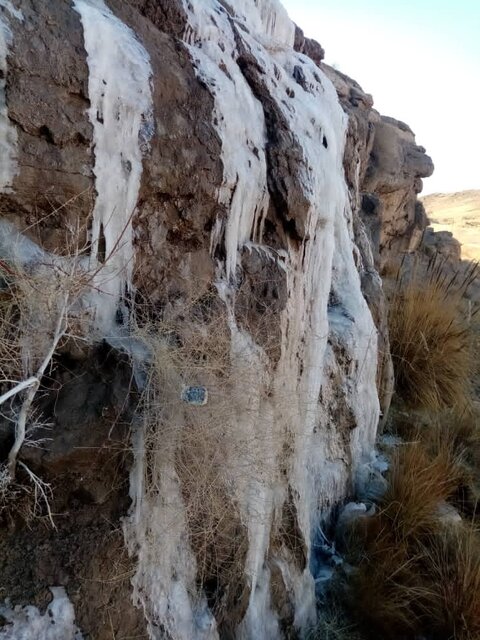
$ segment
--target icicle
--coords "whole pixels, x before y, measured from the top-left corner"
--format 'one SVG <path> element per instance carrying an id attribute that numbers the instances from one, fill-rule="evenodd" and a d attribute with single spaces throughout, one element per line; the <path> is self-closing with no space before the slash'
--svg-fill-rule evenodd
<path id="1" fill-rule="evenodd" d="M 126 289 L 130 290 L 134 256 L 133 251 L 132 220 L 136 208 L 142 172 L 142 153 L 154 132 L 151 86 L 151 68 L 148 54 L 131 29 L 115 16 L 102 0 L 74 0 L 74 6 L 82 20 L 89 73 L 89 97 L 91 105 L 88 112 L 94 131 L 95 171 L 97 197 L 93 214 L 92 233 L 92 267 L 100 267 L 97 284 L 100 296 L 95 302 L 98 328 L 104 332 L 112 332 L 119 303 Z"/>
<path id="2" fill-rule="evenodd" d="M 228 279 L 234 276 L 238 260 L 237 250 L 246 242 L 252 239 L 257 219 L 262 219 L 270 202 L 266 185 L 266 170 L 265 147 L 266 142 L 265 125 L 262 105 L 252 94 L 250 87 L 239 70 L 235 58 L 235 37 L 226 12 L 223 8 L 219 10 L 216 2 L 193 1 L 184 3 L 189 17 L 189 25 L 186 37 L 197 72 L 209 88 L 215 99 L 214 119 L 217 123 L 217 130 L 222 142 L 222 159 L 224 170 L 224 180 L 219 197 L 219 202 L 230 209 L 225 232 L 227 256 L 226 270 Z"/>

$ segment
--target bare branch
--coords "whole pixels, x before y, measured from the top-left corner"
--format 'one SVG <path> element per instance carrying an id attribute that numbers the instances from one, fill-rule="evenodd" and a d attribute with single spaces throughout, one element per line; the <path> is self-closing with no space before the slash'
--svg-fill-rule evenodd
<path id="1" fill-rule="evenodd" d="M 18 463 L 25 471 L 34 485 L 35 505 L 37 505 L 38 501 L 38 492 L 40 495 L 40 497 L 43 501 L 46 507 L 49 520 L 53 528 L 56 529 L 51 510 L 48 494 L 52 495 L 51 494 L 51 489 L 49 484 L 43 481 L 34 473 L 30 470 L 28 466 L 21 461 Z"/>
<path id="2" fill-rule="evenodd" d="M 4 394 L 0 396 L 0 405 L 7 401 L 10 398 L 19 393 L 38 382 L 38 377 L 33 376 L 28 379 L 20 382 L 14 387 Z"/>
<path id="3" fill-rule="evenodd" d="M 26 429 L 26 425 L 28 417 L 42 378 L 67 328 L 67 319 L 69 303 L 69 292 L 67 291 L 64 296 L 62 307 L 61 307 L 56 325 L 53 339 L 50 348 L 45 356 L 38 369 L 35 377 L 35 381 L 30 386 L 21 408 L 15 430 L 15 440 L 8 457 L 8 470 L 12 478 L 15 478 L 16 467 L 18 454 L 25 440 Z"/>

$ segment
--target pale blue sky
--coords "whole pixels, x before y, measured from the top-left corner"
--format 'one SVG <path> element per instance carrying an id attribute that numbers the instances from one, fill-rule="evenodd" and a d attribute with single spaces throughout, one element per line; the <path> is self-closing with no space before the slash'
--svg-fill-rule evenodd
<path id="1" fill-rule="evenodd" d="M 360 83 L 365 91 L 373 94 L 376 108 L 385 114 L 407 122 L 416 134 L 418 143 L 426 147 L 437 167 L 434 176 L 425 182 L 424 194 L 435 191 L 447 192 L 480 187 L 480 0 L 282 0 L 290 15 L 304 30 L 307 35 L 318 40 L 326 50 L 326 62 L 334 65 Z"/>

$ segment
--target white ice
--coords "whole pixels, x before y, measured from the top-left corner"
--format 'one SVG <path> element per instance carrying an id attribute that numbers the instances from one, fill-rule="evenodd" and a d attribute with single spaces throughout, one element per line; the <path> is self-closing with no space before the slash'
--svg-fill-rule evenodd
<path id="1" fill-rule="evenodd" d="M 0 605 L 0 616 L 6 619 L 6 624 L 0 628 L 0 640 L 82 640 L 83 636 L 75 623 L 75 615 L 74 608 L 63 587 L 50 587 L 53 598 L 43 615 L 35 606 L 13 606 L 7 601 Z"/>
<path id="2" fill-rule="evenodd" d="M 219 218 L 212 234 L 212 246 L 225 237 L 226 263 L 220 265 L 217 287 L 229 313 L 234 384 L 238 397 L 234 426 L 239 438 L 256 443 L 253 451 L 248 452 L 251 473 L 236 476 L 227 462 L 225 472 L 234 479 L 235 493 L 250 542 L 244 571 L 251 589 L 248 611 L 236 635 L 245 640 L 276 640 L 282 636 L 270 597 L 270 569 L 267 562 L 271 532 L 290 490 L 307 552 L 307 569 L 300 571 L 291 557 L 277 559 L 295 608 L 295 626 L 304 632 L 315 620 L 314 579 L 309 570 L 313 539 L 323 518 L 337 501 L 343 500 L 356 475 L 371 459 L 379 414 L 376 386 L 377 332 L 362 293 L 356 264 L 350 205 L 343 167 L 347 120 L 331 82 L 310 59 L 293 51 L 294 26 L 279 3 L 273 0 L 239 0 L 231 17 L 219 0 L 184 0 L 189 22 L 184 36 L 198 77 L 205 83 L 214 99 L 213 123 L 222 145 L 223 182 L 217 198 L 227 211 L 226 222 Z M 281 317 L 281 357 L 275 369 L 253 337 L 235 324 L 233 310 L 235 302 L 234 277 L 241 264 L 241 249 L 261 250 L 263 224 L 268 205 L 265 114 L 237 64 L 238 40 L 255 59 L 268 90 L 303 155 L 296 178 L 309 204 L 303 244 L 291 240 L 280 258 L 286 271 L 288 299 Z M 167 627 L 173 640 L 194 640 L 217 637 L 210 617 L 206 628 L 195 626 L 195 604 L 185 595 L 193 591 L 195 578 L 185 534 L 178 484 L 163 487 L 165 492 L 153 505 L 142 489 L 142 473 L 131 476 L 135 507 L 131 516 L 138 525 L 144 517 L 148 522 L 138 528 L 139 567 L 135 579 L 140 600 Z M 332 418 L 340 395 L 356 420 L 348 446 Z M 340 344 L 351 363 L 348 372 L 340 369 L 328 339 Z M 278 469 L 286 447 L 290 452 L 284 477 Z M 303 70 L 305 89 L 294 80 L 295 66 Z M 166 515 L 173 519 L 167 541 L 163 533 Z M 142 469 L 142 444 L 136 447 L 137 469 Z M 338 308 L 329 310 L 330 290 L 334 291 Z M 168 504 L 176 504 L 176 511 L 165 511 Z"/>
<path id="3" fill-rule="evenodd" d="M 14 178 L 17 172 L 16 152 L 17 140 L 17 132 L 15 127 L 9 119 L 6 99 L 7 63 L 7 58 L 12 39 L 12 34 L 9 25 L 9 18 L 22 19 L 21 11 L 15 10 L 8 0 L 1 0 L 0 3 L 0 192 L 5 192 L 10 190 Z"/>
<path id="4" fill-rule="evenodd" d="M 192 58 L 198 74 L 207 85 L 215 99 L 215 110 L 213 116 L 217 123 L 217 129 L 222 141 L 222 160 L 224 168 L 223 184 L 219 194 L 219 202 L 229 209 L 225 232 L 225 242 L 227 249 L 227 277 L 231 278 L 235 273 L 238 258 L 237 251 L 246 241 L 259 234 L 262 221 L 269 203 L 268 192 L 266 186 L 266 170 L 265 147 L 266 137 L 262 106 L 254 96 L 236 64 L 235 55 L 236 50 L 234 36 L 226 11 L 215 2 L 184 2 L 189 18 L 186 40 L 190 47 Z"/>
<path id="5" fill-rule="evenodd" d="M 0 0 L 0 8 L 2 8 L 9 12 L 11 16 L 22 22 L 23 22 L 24 19 L 22 11 L 19 9 L 15 8 L 10 0 Z"/>
<path id="6" fill-rule="evenodd" d="M 237 16 L 243 18 L 247 27 L 253 35 L 260 39 L 266 48 L 281 46 L 293 47 L 295 36 L 295 26 L 289 17 L 287 12 L 279 0 L 237 0 L 234 5 Z"/>
<path id="7" fill-rule="evenodd" d="M 142 174 L 142 153 L 147 149 L 154 130 L 151 84 L 152 73 L 148 54 L 133 31 L 111 12 L 102 0 L 74 0 L 74 6 L 82 20 L 89 73 L 88 87 L 90 103 L 88 114 L 94 130 L 94 148 L 95 158 L 94 171 L 97 196 L 93 213 L 92 234 L 92 265 L 100 267 L 96 284 L 100 294 L 96 299 L 97 327 L 104 333 L 108 333 L 115 321 L 116 312 L 122 296 L 130 289 L 134 259 L 132 221 L 136 209 Z M 104 258 L 98 254 L 101 243 L 105 243 L 105 266 L 101 264 Z"/>

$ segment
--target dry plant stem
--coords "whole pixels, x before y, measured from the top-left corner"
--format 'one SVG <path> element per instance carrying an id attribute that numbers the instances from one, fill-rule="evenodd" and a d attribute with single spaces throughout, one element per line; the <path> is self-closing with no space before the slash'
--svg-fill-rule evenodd
<path id="1" fill-rule="evenodd" d="M 29 388 L 22 405 L 16 425 L 15 432 L 15 440 L 8 457 L 8 469 L 11 479 L 15 478 L 18 454 L 25 440 L 26 429 L 26 425 L 30 411 L 42 378 L 48 366 L 51 361 L 60 341 L 65 333 L 67 326 L 67 315 L 69 303 L 69 293 L 65 293 L 63 302 L 56 325 L 51 345 L 34 377 L 34 381 Z"/>
<path id="2" fill-rule="evenodd" d="M 0 396 L 0 405 L 7 401 L 10 398 L 19 393 L 32 386 L 38 382 L 38 378 L 35 376 L 33 376 L 28 379 L 20 382 L 14 387 L 4 394 Z"/>
<path id="3" fill-rule="evenodd" d="M 30 470 L 28 466 L 21 461 L 17 462 L 25 471 L 33 483 L 34 487 L 35 495 L 35 507 L 38 501 L 37 491 L 40 495 L 46 507 L 49 521 L 50 521 L 52 528 L 56 529 L 56 526 L 54 522 L 47 493 L 47 491 L 51 494 L 50 485 L 44 482 L 35 474 Z"/>

